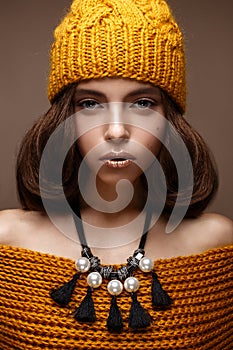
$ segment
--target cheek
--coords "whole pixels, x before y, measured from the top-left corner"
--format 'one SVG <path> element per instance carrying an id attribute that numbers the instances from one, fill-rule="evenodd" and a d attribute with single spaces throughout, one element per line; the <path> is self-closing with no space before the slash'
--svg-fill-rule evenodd
<path id="1" fill-rule="evenodd" d="M 157 161 L 159 156 L 162 146 L 162 142 L 154 137 L 149 140 L 148 140 L 147 144 L 144 145 L 149 152 L 149 154 L 145 154 L 144 157 L 145 161 L 147 164 L 146 168 L 150 166 L 152 162 L 154 162 L 155 158 L 157 158 Z M 151 154 L 153 154 L 153 159 L 152 161 Z"/>
<path id="2" fill-rule="evenodd" d="M 156 156 L 158 155 L 162 146 L 166 132 L 167 120 L 163 117 L 159 115 L 155 118 L 146 120 L 144 128 L 135 128 L 135 141 L 139 142 L 140 143 L 144 146 Z"/>
<path id="3" fill-rule="evenodd" d="M 87 135 L 84 135 L 80 137 L 77 141 L 80 152 L 83 158 L 84 156 L 85 158 L 85 156 L 88 152 L 90 150 L 90 146 L 88 144 L 88 139 Z"/>
<path id="4" fill-rule="evenodd" d="M 155 138 L 152 138 L 154 139 L 150 141 L 152 142 L 149 142 L 147 147 L 156 157 L 158 156 L 161 149 L 162 145 L 161 141 Z"/>
<path id="5" fill-rule="evenodd" d="M 83 157 L 87 155 L 100 141 L 99 134 L 97 130 L 93 130 L 86 133 L 79 137 L 77 141 L 80 152 Z"/>
<path id="6" fill-rule="evenodd" d="M 147 132 L 143 131 L 139 131 L 135 137 L 135 141 L 142 145 L 148 150 L 154 154 L 154 156 L 157 156 L 159 153 L 162 146 L 162 143 L 159 138 L 158 138 Z"/>

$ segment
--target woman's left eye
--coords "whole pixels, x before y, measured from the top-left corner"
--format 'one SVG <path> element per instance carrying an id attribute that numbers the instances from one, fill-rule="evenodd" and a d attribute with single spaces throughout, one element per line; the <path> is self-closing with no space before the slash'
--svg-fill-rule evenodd
<path id="1" fill-rule="evenodd" d="M 92 99 L 85 99 L 87 100 L 80 101 L 77 105 L 83 109 L 91 110 L 95 109 L 100 106 L 98 102 Z"/>
<path id="2" fill-rule="evenodd" d="M 136 100 L 138 101 L 134 102 L 134 105 L 140 109 L 145 109 L 150 108 L 156 105 L 157 104 L 153 101 L 148 99 L 139 99 L 141 100 Z"/>

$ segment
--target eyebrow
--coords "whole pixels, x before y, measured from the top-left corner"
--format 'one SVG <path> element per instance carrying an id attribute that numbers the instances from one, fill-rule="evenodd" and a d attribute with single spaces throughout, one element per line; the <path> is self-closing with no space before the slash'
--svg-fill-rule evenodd
<path id="1" fill-rule="evenodd" d="M 124 98 L 126 100 L 129 98 L 139 95 L 156 95 L 160 96 L 160 90 L 156 87 L 149 87 L 147 88 L 139 88 L 127 94 Z M 101 98 L 106 98 L 106 95 L 103 93 L 96 90 L 89 89 L 85 89 L 81 88 L 80 90 L 79 87 L 76 91 L 75 95 L 76 97 L 80 97 L 83 95 L 90 95 L 95 96 Z"/>
<path id="2" fill-rule="evenodd" d="M 146 88 L 140 88 L 127 94 L 126 98 L 135 97 L 133 96 L 140 95 L 155 95 L 155 94 L 160 96 L 160 90 L 157 88 L 150 87 Z"/>
<path id="3" fill-rule="evenodd" d="M 105 94 L 102 93 L 98 91 L 89 89 L 77 89 L 75 93 L 75 95 L 79 97 L 79 96 L 86 95 L 94 95 L 99 97 L 99 98 L 103 97 L 101 98 L 105 97 Z"/>

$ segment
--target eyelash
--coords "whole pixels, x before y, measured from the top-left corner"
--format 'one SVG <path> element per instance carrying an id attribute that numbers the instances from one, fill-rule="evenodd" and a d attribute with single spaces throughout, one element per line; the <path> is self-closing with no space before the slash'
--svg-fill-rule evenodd
<path id="1" fill-rule="evenodd" d="M 153 100 L 146 98 L 141 98 L 130 104 L 130 107 L 134 107 L 136 104 L 138 109 L 148 109 L 156 106 L 159 104 L 154 100 Z M 77 106 L 82 108 L 84 109 L 88 109 L 92 110 L 96 109 L 97 105 L 99 107 L 101 107 L 101 104 L 95 100 L 93 99 L 86 99 L 84 100 L 78 101 L 76 104 Z M 147 106 L 139 106 L 139 103 L 143 103 L 142 102 L 147 104 Z M 91 107 L 90 105 L 91 103 L 92 105 Z M 94 107 L 93 105 L 94 103 Z M 148 105 L 149 103 L 149 107 Z M 89 104 L 89 107 L 88 105 Z"/>
<path id="2" fill-rule="evenodd" d="M 158 103 L 154 100 L 153 100 L 146 98 L 141 98 L 139 99 L 132 104 L 133 105 L 138 104 L 141 102 L 145 103 L 146 101 L 147 106 L 140 106 L 138 105 L 139 110 L 140 109 L 144 109 L 151 108 L 158 105 Z M 148 105 L 149 103 L 149 107 Z"/>
<path id="3" fill-rule="evenodd" d="M 79 101 L 75 104 L 79 107 L 81 107 L 85 109 L 89 109 L 95 109 L 96 106 L 101 104 L 98 103 L 98 102 L 93 99 L 87 99 L 85 100 Z M 93 108 L 93 106 L 91 107 L 89 106 L 88 108 L 87 104 L 86 106 L 84 105 L 89 103 L 94 103 L 95 105 L 95 107 Z"/>

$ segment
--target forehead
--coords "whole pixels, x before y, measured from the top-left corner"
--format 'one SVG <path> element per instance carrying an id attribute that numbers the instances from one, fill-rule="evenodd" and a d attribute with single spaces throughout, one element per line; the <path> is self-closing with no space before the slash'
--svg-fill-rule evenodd
<path id="1" fill-rule="evenodd" d="M 77 93 L 92 91 L 93 92 L 100 93 L 114 100 L 114 98 L 122 98 L 132 93 L 140 93 L 147 92 L 153 94 L 160 95 L 160 89 L 152 84 L 138 81 L 132 79 L 124 78 L 103 78 L 101 79 L 93 79 L 79 83 L 76 89 Z"/>

